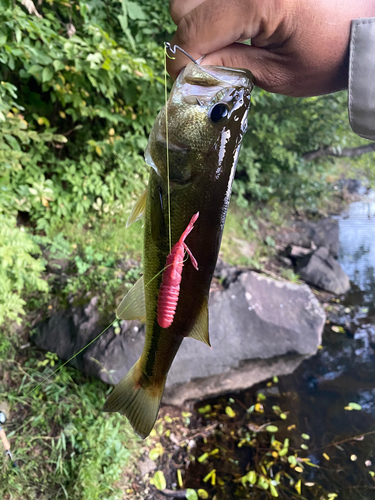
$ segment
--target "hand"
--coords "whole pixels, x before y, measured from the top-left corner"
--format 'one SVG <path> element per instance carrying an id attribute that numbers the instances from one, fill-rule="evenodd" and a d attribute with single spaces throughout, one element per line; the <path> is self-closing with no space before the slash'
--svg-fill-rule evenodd
<path id="1" fill-rule="evenodd" d="M 268 91 L 287 95 L 300 96 L 318 95 L 332 92 L 348 87 L 348 57 L 351 20 L 361 17 L 375 17 L 375 0 L 171 0 L 170 5 L 171 16 L 178 28 L 171 42 L 171 46 L 179 45 L 195 59 L 205 55 L 202 65 L 217 65 L 249 69 L 253 74 L 256 85 Z M 175 60 L 167 60 L 169 72 L 174 79 L 187 63 L 187 58 L 177 51 Z M 235 43 L 251 39 L 251 46 Z"/>

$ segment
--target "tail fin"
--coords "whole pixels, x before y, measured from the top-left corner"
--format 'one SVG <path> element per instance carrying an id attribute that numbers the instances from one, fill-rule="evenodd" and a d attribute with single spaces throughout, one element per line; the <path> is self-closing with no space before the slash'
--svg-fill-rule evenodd
<path id="1" fill-rule="evenodd" d="M 113 412 L 117 411 L 121 414 L 126 416 L 134 429 L 142 438 L 146 438 L 151 431 L 156 420 L 164 388 L 164 383 L 159 387 L 152 387 L 142 388 L 140 384 L 141 371 L 139 359 L 123 379 L 118 383 L 113 391 L 108 398 L 103 409 L 104 411 Z"/>

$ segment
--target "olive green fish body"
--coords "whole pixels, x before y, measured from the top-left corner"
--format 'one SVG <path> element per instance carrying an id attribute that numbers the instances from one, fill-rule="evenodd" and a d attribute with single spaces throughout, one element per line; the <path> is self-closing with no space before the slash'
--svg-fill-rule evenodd
<path id="1" fill-rule="evenodd" d="M 105 408 L 110 411 L 119 411 L 127 416 L 137 432 L 144 437 L 149 433 L 155 421 L 167 374 L 173 360 L 184 337 L 191 336 L 209 344 L 208 333 L 208 295 L 221 241 L 239 149 L 243 135 L 246 129 L 251 89 L 251 75 L 243 70 L 235 70 L 213 67 L 201 67 L 190 63 L 176 80 L 167 104 L 167 111 L 163 108 L 155 121 L 145 155 L 146 161 L 151 167 L 145 212 L 144 243 L 144 296 L 146 323 L 146 337 L 144 349 L 139 361 L 115 389 L 107 401 Z M 158 297 L 168 254 L 186 228 L 193 215 L 199 212 L 199 217 L 185 241 L 198 263 L 198 271 L 193 266 L 188 256 L 184 263 L 177 307 L 172 324 L 166 329 L 159 326 L 157 319 Z M 166 128 L 166 114 L 168 121 L 169 185 L 168 180 Z M 143 409 L 138 403 L 142 399 Z"/>

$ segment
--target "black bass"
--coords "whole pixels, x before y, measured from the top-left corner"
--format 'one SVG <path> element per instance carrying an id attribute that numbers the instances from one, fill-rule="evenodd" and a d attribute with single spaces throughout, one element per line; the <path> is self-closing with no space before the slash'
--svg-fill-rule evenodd
<path id="1" fill-rule="evenodd" d="M 149 434 L 156 420 L 168 371 L 184 337 L 193 337 L 209 345 L 208 324 L 208 298 L 210 286 L 219 251 L 241 141 L 246 130 L 252 83 L 252 76 L 248 71 L 189 63 L 174 83 L 167 105 L 159 113 L 153 126 L 145 154 L 146 161 L 151 168 L 148 188 L 135 207 L 130 217 L 131 222 L 145 215 L 144 236 L 144 275 L 128 293 L 118 308 L 117 315 L 123 319 L 146 319 L 146 339 L 142 356 L 115 388 L 105 403 L 104 411 L 117 411 L 126 416 L 137 433 L 144 438 Z M 174 312 L 165 324 L 159 317 L 165 315 L 168 305 L 158 303 L 161 288 L 165 291 L 166 274 L 171 260 L 171 246 L 182 255 L 187 251 L 191 257 L 178 263 L 180 278 Z M 169 180 L 168 184 L 167 147 L 169 159 Z M 166 121 L 168 121 L 168 142 L 166 136 Z M 171 326 L 162 327 L 159 323 Z"/>

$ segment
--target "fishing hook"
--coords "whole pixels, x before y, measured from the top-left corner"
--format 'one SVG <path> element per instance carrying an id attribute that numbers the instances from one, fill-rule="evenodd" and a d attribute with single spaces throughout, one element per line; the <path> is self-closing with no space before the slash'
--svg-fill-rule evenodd
<path id="1" fill-rule="evenodd" d="M 165 42 L 165 46 L 172 54 L 176 54 L 176 49 L 180 50 L 184 55 L 185 55 L 193 62 L 197 65 L 199 65 L 200 64 L 187 53 L 187 52 L 177 45 L 174 45 L 173 49 L 171 45 L 169 42 Z"/>

